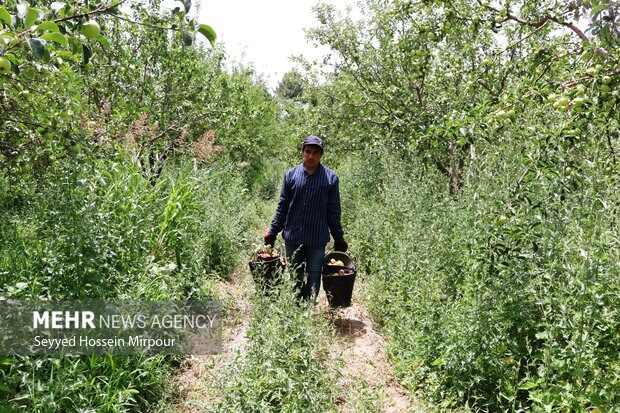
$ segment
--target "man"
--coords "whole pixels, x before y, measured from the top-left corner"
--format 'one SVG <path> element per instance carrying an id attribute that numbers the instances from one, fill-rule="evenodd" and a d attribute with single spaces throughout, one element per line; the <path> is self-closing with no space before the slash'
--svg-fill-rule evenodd
<path id="1" fill-rule="evenodd" d="M 304 162 L 286 171 L 280 197 L 273 221 L 268 232 L 264 237 L 265 244 L 274 246 L 278 232 L 283 231 L 287 261 L 297 270 L 297 288 L 304 299 L 309 299 L 312 295 L 315 300 L 320 288 L 322 265 L 325 253 L 325 247 L 330 238 L 330 231 L 334 241 L 334 250 L 346 252 L 348 245 L 344 238 L 341 223 L 341 210 L 338 177 L 335 172 L 322 165 L 323 143 L 319 137 L 311 135 L 303 140 L 301 154 Z M 303 283 L 304 275 L 304 265 L 308 277 L 307 282 Z"/>

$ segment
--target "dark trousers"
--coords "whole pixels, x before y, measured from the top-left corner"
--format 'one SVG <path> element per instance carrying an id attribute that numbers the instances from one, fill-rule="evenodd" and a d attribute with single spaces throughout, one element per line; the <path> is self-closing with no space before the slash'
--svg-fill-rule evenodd
<path id="1" fill-rule="evenodd" d="M 297 278 L 296 288 L 301 298 L 308 299 L 312 296 L 315 300 L 320 289 L 322 267 L 325 254 L 325 245 L 319 246 L 309 246 L 293 243 L 285 242 L 287 261 L 295 271 Z M 307 272 L 307 279 L 304 278 Z"/>

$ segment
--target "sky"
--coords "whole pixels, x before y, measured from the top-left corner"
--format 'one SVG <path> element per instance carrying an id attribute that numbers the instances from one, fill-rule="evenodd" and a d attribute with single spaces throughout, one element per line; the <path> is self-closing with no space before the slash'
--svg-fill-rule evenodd
<path id="1" fill-rule="evenodd" d="M 296 65 L 288 60 L 291 55 L 303 55 L 312 59 L 323 56 L 327 49 L 317 48 L 305 40 L 304 28 L 317 27 L 318 23 L 311 8 L 317 4 L 317 0 L 201 0 L 200 23 L 207 23 L 217 32 L 218 42 L 223 42 L 230 60 L 247 63 L 252 62 L 258 73 L 262 73 L 270 88 L 274 89 L 285 73 Z M 353 0 L 330 0 L 337 8 L 342 9 L 348 4 L 354 4 Z"/>

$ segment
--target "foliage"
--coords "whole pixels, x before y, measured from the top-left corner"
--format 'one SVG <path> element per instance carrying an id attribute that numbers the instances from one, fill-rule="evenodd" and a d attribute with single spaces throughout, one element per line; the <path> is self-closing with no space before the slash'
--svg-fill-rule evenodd
<path id="1" fill-rule="evenodd" d="M 395 361 L 400 378 L 412 391 L 420 389 L 436 398 L 438 405 L 448 409 L 466 405 L 476 411 L 542 411 L 565 408 L 574 411 L 598 408 L 604 412 L 618 405 L 618 367 L 613 355 L 618 352 L 616 312 L 620 297 L 617 238 L 613 223 L 618 221 L 617 195 L 618 170 L 609 159 L 585 159 L 561 173 L 549 161 L 549 149 L 530 142 L 515 152 L 509 150 L 512 141 L 480 154 L 486 161 L 476 166 L 476 179 L 469 182 L 458 203 L 450 202 L 442 188 L 440 176 L 393 157 L 386 148 L 370 153 L 361 160 L 349 160 L 340 169 L 347 220 L 345 226 L 372 288 L 371 308 L 392 340 L 390 352 Z M 557 147 L 555 156 L 570 159 L 574 148 Z M 521 165 L 521 149 L 532 159 Z"/>
<path id="2" fill-rule="evenodd" d="M 467 408 L 476 411 L 561 411 L 613 410 L 618 404 L 618 366 L 610 357 L 618 352 L 615 319 L 618 300 L 617 238 L 610 223 L 617 222 L 618 140 L 618 85 L 617 4 L 606 2 L 511 2 L 369 1 L 361 2 L 362 19 L 356 21 L 324 3 L 316 9 L 320 25 L 309 33 L 313 41 L 332 47 L 326 83 L 314 82 L 305 90 L 309 114 L 299 118 L 311 126 L 321 125 L 330 139 L 335 140 L 342 188 L 345 226 L 373 289 L 370 305 L 392 339 L 391 352 L 401 379 L 412 391 L 420 389 L 437 400 L 439 408 Z"/>
<path id="3" fill-rule="evenodd" d="M 0 89 L 3 97 L 0 113 L 5 125 L 0 129 L 0 150 L 10 169 L 35 166 L 41 168 L 53 163 L 59 152 L 79 151 L 85 144 L 96 143 L 101 146 L 138 129 L 150 128 L 151 135 L 142 130 L 136 138 L 144 172 L 156 179 L 161 173 L 162 162 L 178 144 L 184 129 L 190 129 L 190 140 L 194 140 L 205 131 L 196 125 L 198 104 L 208 99 L 203 92 L 184 90 L 187 84 L 207 84 L 219 71 L 220 58 L 214 49 L 205 54 L 185 40 L 195 23 L 186 16 L 192 2 L 186 2 L 184 7 L 160 14 L 156 3 L 131 2 L 129 7 L 121 7 L 119 2 L 90 2 L 87 7 L 54 2 L 50 9 L 31 7 L 26 3 L 9 2 L 3 9 L 10 18 L 0 36 L 11 46 L 6 51 L 14 71 L 0 77 Z M 80 31 L 86 20 L 98 17 L 102 34 L 94 37 L 84 36 Z M 19 45 L 38 42 L 45 46 L 44 59 Z M 45 39 L 36 37 L 41 30 L 64 41 L 47 44 Z M 29 23 L 21 12 L 38 17 Z M 133 122 L 133 131 L 128 126 Z"/>
<path id="4" fill-rule="evenodd" d="M 303 94 L 305 82 L 302 75 L 296 70 L 293 70 L 286 73 L 278 84 L 276 91 L 276 96 L 285 99 L 299 100 Z"/>
<path id="5" fill-rule="evenodd" d="M 182 159 L 154 186 L 143 177 L 137 164 L 130 161 L 128 155 L 109 160 L 94 160 L 81 154 L 35 177 L 28 174 L 11 193 L 4 184 L 0 196 L 0 262 L 2 285 L 0 296 L 4 299 L 109 299 L 116 298 L 157 300 L 176 299 L 205 299 L 213 296 L 210 286 L 215 278 L 226 277 L 231 271 L 245 240 L 243 236 L 255 218 L 240 180 L 231 175 L 229 165 L 212 164 L 208 170 L 194 170 L 193 163 Z M 161 401 L 164 380 L 172 360 L 164 358 L 81 357 L 24 357 L 4 358 L 0 371 L 7 385 L 0 393 L 0 400 L 10 406 L 20 406 L 29 411 L 75 411 L 79 409 L 94 408 L 109 411 L 146 411 Z"/>
<path id="6" fill-rule="evenodd" d="M 212 30 L 189 19 L 189 0 L 164 13 L 157 2 L 20 3 L 10 0 L 0 7 L 0 295 L 4 299 L 138 298 L 175 299 L 212 296 L 211 284 L 232 272 L 265 210 L 255 197 L 275 200 L 286 165 L 299 161 L 299 141 L 310 132 L 322 136 L 326 144 L 325 163 L 339 171 L 345 231 L 372 293 L 368 304 L 390 339 L 390 350 L 399 378 L 412 392 L 420 390 L 436 401 L 438 410 L 509 411 L 616 411 L 620 404 L 618 244 L 620 163 L 618 4 L 604 1 L 470 1 L 364 0 L 359 22 L 324 3 L 316 8 L 319 26 L 309 32 L 310 39 L 333 49 L 322 66 L 286 74 L 274 99 L 253 67 L 222 68 L 227 53 L 217 46 L 204 51 L 193 37 L 196 31 L 214 41 Z M 220 411 L 336 411 L 332 377 L 323 355 L 327 330 L 312 308 L 297 307 L 289 293 L 256 300 L 247 353 L 236 358 L 221 383 Z M 0 357 L 0 407 L 42 412 L 63 410 L 152 411 L 165 395 L 162 383 L 175 360 L 163 358 Z M 377 404 L 370 393 L 363 404 L 372 410 Z"/>
<path id="7" fill-rule="evenodd" d="M 184 41 L 188 45 L 194 42 L 191 33 L 195 31 L 205 36 L 213 46 L 216 36 L 212 28 L 205 24 L 198 24 L 187 16 L 191 7 L 191 1 L 185 1 L 181 8 L 177 5 L 164 13 L 166 18 L 157 25 L 147 21 L 153 17 L 152 10 L 160 6 L 160 1 L 153 2 L 149 5 L 140 1 L 127 2 L 123 0 L 98 0 L 86 3 L 44 2 L 32 5 L 27 2 L 20 2 L 10 0 L 0 8 L 0 22 L 2 26 L 0 33 L 2 56 L 10 61 L 12 71 L 19 76 L 21 66 L 36 60 L 53 67 L 60 65 L 66 60 L 74 60 L 78 55 L 86 66 L 90 61 L 94 42 L 108 51 L 112 48 L 106 32 L 107 25 L 111 26 L 120 21 L 130 22 L 135 25 L 150 25 L 160 31 L 171 31 L 181 33 Z"/>
<path id="8" fill-rule="evenodd" d="M 341 136 L 349 146 L 365 148 L 375 143 L 373 139 L 362 141 L 364 137 L 375 136 L 368 129 L 376 130 L 388 144 L 401 148 L 415 147 L 416 156 L 435 166 L 448 178 L 452 194 L 456 197 L 463 184 L 463 170 L 472 157 L 480 135 L 491 134 L 490 122 L 509 122 L 529 99 L 545 96 L 557 88 L 565 94 L 578 85 L 596 85 L 602 75 L 617 76 L 618 57 L 613 37 L 601 34 L 617 29 L 615 20 L 601 17 L 600 13 L 616 16 L 618 7 L 603 2 L 599 5 L 550 2 L 539 3 L 487 2 L 398 1 L 370 0 L 362 4 L 363 19 L 356 22 L 327 3 L 316 8 L 321 25 L 309 32 L 311 39 L 332 49 L 328 66 L 334 74 L 324 73 L 332 82 L 320 90 L 321 100 L 316 107 L 321 119 L 337 118 L 336 124 L 329 127 L 328 134 Z M 606 30 L 593 30 L 599 36 L 588 37 L 566 17 L 572 12 L 596 16 L 598 24 L 606 26 Z M 354 133 L 348 137 L 337 128 L 344 125 Z"/>
<path id="9" fill-rule="evenodd" d="M 65 411 L 86 411 L 93 410 L 109 412 L 148 411 L 156 404 L 164 388 L 163 383 L 168 373 L 167 362 L 161 357 L 139 357 L 67 356 L 62 358 L 56 357 L 37 358 L 27 357 L 2 358 L 0 373 L 6 388 L 2 388 L 0 406 L 5 411 L 25 411 L 39 413 Z M 6 396 L 13 400 L 8 405 L 3 403 Z M 12 394 L 15 388 L 20 389 L 18 394 Z"/>
<path id="10" fill-rule="evenodd" d="M 213 411 L 222 412 L 297 412 L 301 411 L 316 412 L 328 412 L 337 411 L 334 401 L 334 384 L 324 357 L 326 350 L 324 337 L 329 334 L 325 321 L 318 317 L 312 305 L 304 305 L 298 302 L 294 294 L 290 294 L 293 287 L 292 282 L 285 284 L 283 289 L 273 293 L 271 297 L 256 297 L 251 323 L 247 335 L 249 340 L 244 354 L 238 354 L 223 372 L 219 386 L 222 390 L 223 398 Z"/>

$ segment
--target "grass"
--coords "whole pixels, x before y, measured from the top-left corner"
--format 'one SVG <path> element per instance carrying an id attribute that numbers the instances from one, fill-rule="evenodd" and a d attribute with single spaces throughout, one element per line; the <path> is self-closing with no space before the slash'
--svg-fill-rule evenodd
<path id="1" fill-rule="evenodd" d="M 617 221 L 616 197 L 608 186 L 616 188 L 618 180 L 611 176 L 605 162 L 584 164 L 589 170 L 558 177 L 532 166 L 525 175 L 518 166 L 519 159 L 506 159 L 505 150 L 500 157 L 487 156 L 487 164 L 475 173 L 481 178 L 467 186 L 457 202 L 447 195 L 441 179 L 423 172 L 421 165 L 406 164 L 384 152 L 346 163 L 341 171 L 342 192 L 346 198 L 346 225 L 361 266 L 368 274 L 371 310 L 392 340 L 389 348 L 401 381 L 412 391 L 422 390 L 443 409 L 462 407 L 475 411 L 551 411 L 563 409 L 580 412 L 595 408 L 612 412 L 620 403 L 618 363 L 612 359 L 618 352 L 616 310 L 620 301 L 618 236 L 610 223 Z M 522 176 L 520 187 L 514 184 Z"/>
<path id="2" fill-rule="evenodd" d="M 40 300 L 113 299 L 174 300 L 212 298 L 213 280 L 228 277 L 238 258 L 238 252 L 246 243 L 245 236 L 256 218 L 249 195 L 227 165 L 212 164 L 210 168 L 195 170 L 191 163 L 170 164 L 159 181 L 153 186 L 134 163 L 120 156 L 117 160 L 98 160 L 75 158 L 37 175 L 25 176 L 20 187 L 10 192 L 3 185 L 0 194 L 0 298 L 5 299 Z M 0 405 L 4 409 L 35 412 L 78 411 L 115 412 L 150 411 L 161 403 L 169 371 L 180 361 L 171 357 L 100 357 L 51 355 L 35 357 L 3 357 L 0 366 Z"/>
<path id="3" fill-rule="evenodd" d="M 223 412 L 307 412 L 337 412 L 335 401 L 336 390 L 334 379 L 335 366 L 328 365 L 326 355 L 328 350 L 326 338 L 332 334 L 325 320 L 317 314 L 317 309 L 312 304 L 300 303 L 292 292 L 293 283 L 286 283 L 280 291 L 268 297 L 258 294 L 254 296 L 253 307 L 249 328 L 247 333 L 248 341 L 242 353 L 238 353 L 221 371 L 218 383 L 222 398 L 212 411 Z"/>

